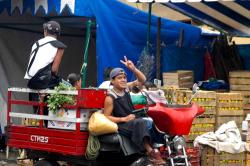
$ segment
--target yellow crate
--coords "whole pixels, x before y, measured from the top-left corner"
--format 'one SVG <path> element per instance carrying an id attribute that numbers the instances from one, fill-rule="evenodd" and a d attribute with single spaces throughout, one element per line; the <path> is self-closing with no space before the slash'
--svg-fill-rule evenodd
<path id="1" fill-rule="evenodd" d="M 243 109 L 250 109 L 250 91 L 232 91 L 230 92 L 237 93 L 241 93 L 241 94 L 243 98 Z"/>
<path id="2" fill-rule="evenodd" d="M 183 104 L 187 102 L 188 100 L 187 95 L 187 91 L 190 91 L 186 88 L 170 88 L 162 87 L 161 89 L 163 90 L 165 94 L 165 98 L 167 99 L 168 103 L 177 104 Z"/>
<path id="3" fill-rule="evenodd" d="M 203 115 L 197 117 L 193 120 L 192 124 L 205 124 L 203 123 L 210 124 L 215 124 L 215 120 L 216 120 L 214 115 L 209 115 L 204 117 Z"/>
<path id="4" fill-rule="evenodd" d="M 196 137 L 205 133 L 208 133 L 205 131 L 199 131 L 195 132 L 190 132 L 188 136 L 188 141 L 192 141 L 195 140 Z"/>
<path id="5" fill-rule="evenodd" d="M 39 120 L 37 119 L 35 119 L 23 118 L 21 124 L 27 126 L 39 126 Z"/>
<path id="6" fill-rule="evenodd" d="M 226 102 L 235 101 L 233 100 L 243 101 L 243 99 L 241 93 L 217 93 L 216 96 L 218 102 Z"/>
<path id="7" fill-rule="evenodd" d="M 201 155 L 201 166 L 216 166 L 214 165 L 215 163 L 214 158 L 215 150 L 212 148 L 208 146 L 202 146 Z"/>
<path id="8" fill-rule="evenodd" d="M 220 116 L 232 116 L 243 115 L 243 98 L 241 94 L 242 93 L 234 93 L 230 92 L 232 93 L 217 93 L 217 114 L 215 115 Z"/>
<path id="9" fill-rule="evenodd" d="M 205 109 L 204 115 L 215 115 L 216 113 L 216 107 L 214 106 L 200 106 Z"/>
<path id="10" fill-rule="evenodd" d="M 243 152 L 238 154 L 232 154 L 224 152 L 220 153 L 218 153 L 212 148 L 208 146 L 203 146 L 201 157 L 201 165 L 204 166 L 245 166 L 246 164 L 246 153 Z"/>
<path id="11" fill-rule="evenodd" d="M 209 132 L 214 131 L 215 127 L 215 124 L 203 123 L 201 124 L 192 124 L 191 131 L 189 132 L 201 132 L 199 131 L 204 132 Z"/>
<path id="12" fill-rule="evenodd" d="M 244 114 L 243 109 L 238 107 L 220 107 L 222 108 L 217 108 L 217 116 L 224 116 L 228 115 L 233 116 L 243 116 Z"/>
<path id="13" fill-rule="evenodd" d="M 223 116 L 225 117 L 220 116 L 216 116 L 216 129 L 219 129 L 217 128 L 221 126 L 221 125 L 230 121 L 235 121 L 236 124 L 238 128 L 241 128 L 242 121 L 244 120 L 244 116 Z"/>

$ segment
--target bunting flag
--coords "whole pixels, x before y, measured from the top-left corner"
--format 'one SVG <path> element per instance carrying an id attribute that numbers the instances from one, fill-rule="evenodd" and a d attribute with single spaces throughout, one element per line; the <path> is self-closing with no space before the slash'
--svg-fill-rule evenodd
<path id="1" fill-rule="evenodd" d="M 18 10 L 20 14 L 24 14 L 27 11 L 31 11 L 34 16 L 39 10 L 42 10 L 43 11 L 45 15 L 47 15 L 54 10 L 56 11 L 59 16 L 63 11 L 65 9 L 69 9 L 68 11 L 70 12 L 69 15 L 74 15 L 75 11 L 75 0 L 0 0 L 0 13 L 2 13 L 5 9 L 11 15 L 14 11 Z"/>
<path id="2" fill-rule="evenodd" d="M 155 2 L 167 6 L 203 23 L 211 26 L 217 29 L 228 33 L 234 36 L 250 36 L 250 0 L 126 0 L 132 2 Z M 82 14 L 85 13 L 86 6 L 98 3 L 93 1 L 87 0 L 0 0 L 0 13 L 6 9 L 10 15 L 17 10 L 22 14 L 27 11 L 31 11 L 34 16 L 38 11 L 43 11 L 46 16 L 52 11 L 56 11 L 59 16 L 66 8 L 69 13 L 67 15 L 86 16 Z"/>

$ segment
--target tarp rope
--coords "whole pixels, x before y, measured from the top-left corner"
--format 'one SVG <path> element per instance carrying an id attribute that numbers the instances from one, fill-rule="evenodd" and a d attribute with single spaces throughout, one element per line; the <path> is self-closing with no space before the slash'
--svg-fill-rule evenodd
<path id="1" fill-rule="evenodd" d="M 97 158 L 99 154 L 100 147 L 100 143 L 97 137 L 98 136 L 94 136 L 90 134 L 88 139 L 88 143 L 86 151 L 85 156 L 87 160 L 93 160 Z"/>

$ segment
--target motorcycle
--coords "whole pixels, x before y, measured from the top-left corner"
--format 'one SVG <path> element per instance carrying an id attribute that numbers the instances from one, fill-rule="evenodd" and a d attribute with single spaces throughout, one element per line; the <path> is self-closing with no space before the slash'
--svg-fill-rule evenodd
<path id="1" fill-rule="evenodd" d="M 193 121 L 195 117 L 204 113 L 204 109 L 191 102 L 196 95 L 199 89 L 196 83 L 193 86 L 193 95 L 185 105 L 167 104 L 160 102 L 156 102 L 151 100 L 149 95 L 146 95 L 148 99 L 149 99 L 155 104 L 148 106 L 147 111 L 147 116 L 153 119 L 155 126 L 156 131 L 160 133 L 164 140 L 163 148 L 163 152 L 162 156 L 166 159 L 167 163 L 172 166 L 181 165 L 190 166 L 185 146 L 187 144 L 183 135 L 188 135 L 190 131 Z M 134 162 L 133 166 L 140 165 L 144 162 L 145 165 L 145 159 L 141 158 L 135 162 Z"/>
<path id="2" fill-rule="evenodd" d="M 188 160 L 188 156 L 186 150 L 186 143 L 185 139 L 183 135 L 188 135 L 190 131 L 192 124 L 193 120 L 199 115 L 204 114 L 204 109 L 191 102 L 193 97 L 194 98 L 198 91 L 196 84 L 193 87 L 193 95 L 189 100 L 186 105 L 181 105 L 165 104 L 158 102 L 154 102 L 154 104 L 132 111 L 137 117 L 149 117 L 153 119 L 154 124 L 153 128 L 153 132 L 157 133 L 159 137 L 161 137 L 163 141 L 161 145 L 158 143 L 154 144 L 155 148 L 161 147 L 162 151 L 162 157 L 167 161 L 167 165 L 173 166 L 177 165 L 181 165 L 190 166 L 190 164 Z M 130 165 L 133 166 L 141 166 L 150 165 L 150 162 L 148 161 L 146 156 L 142 156 Z M 131 144 L 126 144 L 125 147 L 130 149 Z M 105 144 L 105 140 L 104 142 L 101 141 L 102 144 Z M 128 139 L 127 141 L 131 143 Z M 127 150 L 124 151 L 127 152 Z"/>
<path id="3" fill-rule="evenodd" d="M 131 142 L 129 138 L 118 133 L 103 135 L 98 137 L 100 144 L 99 155 L 97 159 L 93 160 L 88 160 L 83 156 L 85 147 L 87 145 L 88 131 L 80 131 L 80 123 L 76 123 L 76 131 L 70 131 L 46 128 L 43 127 L 42 119 L 51 120 L 51 118 L 46 116 L 25 114 L 25 113 L 11 113 L 11 104 L 40 105 L 41 111 L 45 105 L 43 102 L 36 103 L 31 101 L 19 100 L 12 99 L 11 96 L 12 92 L 31 92 L 29 89 L 11 88 L 8 91 L 8 99 L 9 103 L 7 120 L 9 125 L 8 134 L 8 146 L 26 149 L 28 159 L 32 159 L 35 163 L 36 166 L 54 165 L 58 166 L 57 161 L 64 161 L 72 164 L 79 165 L 120 165 L 143 166 L 152 164 L 147 159 L 144 153 L 140 152 L 136 145 Z M 157 102 L 152 105 L 147 105 L 140 109 L 133 112 L 138 116 L 147 116 L 152 118 L 155 124 L 153 128 L 154 132 L 158 133 L 162 140 L 162 144 L 155 144 L 156 148 L 162 147 L 162 155 L 171 166 L 177 165 L 189 165 L 188 158 L 185 149 L 185 138 L 181 135 L 187 135 L 189 132 L 194 118 L 205 111 L 203 109 L 194 104 L 180 105 L 173 105 L 158 103 Z M 105 98 L 105 93 L 104 91 L 89 89 L 83 89 L 78 92 L 77 101 L 77 105 L 72 107 L 77 108 L 77 112 L 80 112 L 79 107 L 88 108 L 101 108 L 103 99 Z M 16 125 L 11 123 L 11 117 L 23 117 L 38 118 L 40 121 L 39 126 L 35 127 L 29 126 Z M 76 142 L 83 147 L 78 147 L 75 143 Z M 43 93 L 50 93 L 49 90 Z M 76 92 L 72 92 L 72 94 L 77 94 Z M 94 98 L 96 102 L 92 102 Z"/>

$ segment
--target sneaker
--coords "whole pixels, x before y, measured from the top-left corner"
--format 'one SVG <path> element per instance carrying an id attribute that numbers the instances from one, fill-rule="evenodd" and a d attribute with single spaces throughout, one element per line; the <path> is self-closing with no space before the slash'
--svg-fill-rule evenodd
<path id="1" fill-rule="evenodd" d="M 151 161 L 154 165 L 165 165 L 166 163 L 166 161 L 162 159 L 161 154 L 158 149 L 154 149 L 149 153 L 148 157 L 150 162 Z"/>

